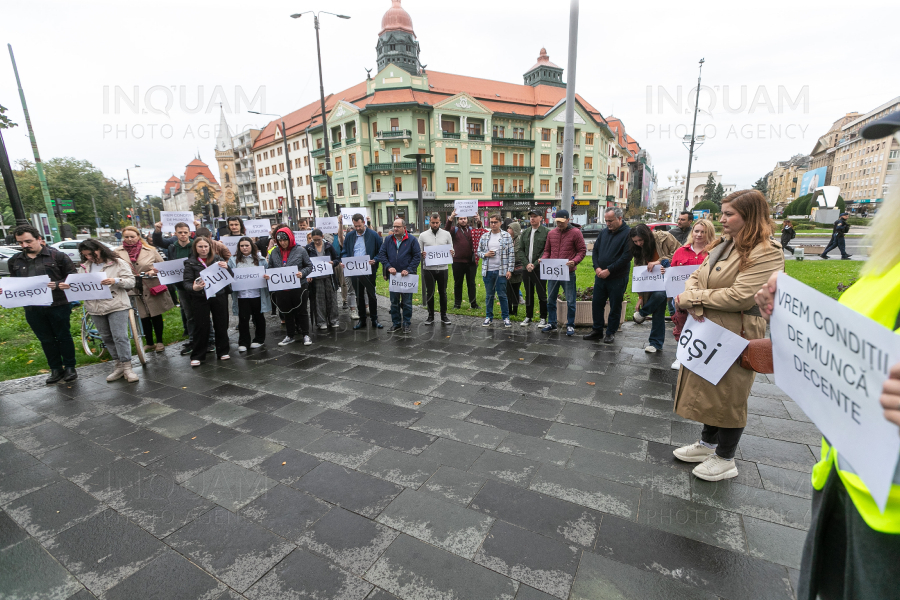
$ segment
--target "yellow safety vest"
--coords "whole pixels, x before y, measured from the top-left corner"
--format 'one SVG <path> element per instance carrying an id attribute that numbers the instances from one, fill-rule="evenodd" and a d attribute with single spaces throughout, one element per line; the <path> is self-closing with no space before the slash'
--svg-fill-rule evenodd
<path id="1" fill-rule="evenodd" d="M 812 486 L 819 491 L 824 487 L 833 464 L 850 497 L 861 516 L 872 529 L 885 533 L 900 534 L 900 485 L 892 485 L 885 511 L 881 512 L 862 480 L 857 474 L 839 469 L 837 450 L 829 445 L 823 437 L 820 460 L 814 467 L 812 473 Z M 881 276 L 867 276 L 862 278 L 849 288 L 840 298 L 840 303 L 891 329 L 895 329 L 900 308 L 900 263 Z"/>

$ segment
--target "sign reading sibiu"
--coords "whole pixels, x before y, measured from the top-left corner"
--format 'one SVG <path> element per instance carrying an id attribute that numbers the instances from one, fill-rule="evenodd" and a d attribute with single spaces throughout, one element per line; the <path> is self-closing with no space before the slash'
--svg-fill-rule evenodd
<path id="1" fill-rule="evenodd" d="M 50 281 L 49 277 L 45 275 L 27 277 L 6 277 L 0 280 L 0 288 L 2 292 L 0 296 L 0 305 L 4 308 L 12 308 L 28 306 L 49 306 L 53 303 L 52 292 L 48 285 Z"/>
<path id="2" fill-rule="evenodd" d="M 78 301 L 112 299 L 111 287 L 100 284 L 107 276 L 103 273 L 84 273 L 82 274 L 74 274 L 68 275 L 65 282 L 70 286 L 69 289 L 64 290 L 68 300 L 72 302 Z"/>
<path id="3" fill-rule="evenodd" d="M 206 282 L 205 291 L 207 298 L 211 298 L 219 291 L 233 282 L 233 277 L 227 268 L 223 268 L 217 262 L 200 272 L 200 277 Z"/>
<path id="4" fill-rule="evenodd" d="M 333 275 L 333 266 L 331 263 L 331 258 L 327 256 L 321 257 L 311 257 L 310 259 L 314 268 L 308 277 L 311 278 Z"/>
<path id="5" fill-rule="evenodd" d="M 668 267 L 664 275 L 665 289 L 667 297 L 674 298 L 685 291 L 686 283 L 692 273 L 698 269 L 701 265 L 691 265 L 687 266 Z"/>
<path id="6" fill-rule="evenodd" d="M 426 256 L 425 261 L 425 266 L 432 266 L 447 265 L 453 263 L 453 258 L 451 254 L 452 245 L 438 245 L 434 246 L 425 247 Z"/>
<path id="7" fill-rule="evenodd" d="M 158 277 L 161 284 L 169 285 L 174 284 L 181 284 L 183 280 L 184 263 L 186 258 L 152 264 L 154 268 L 158 271 Z"/>
<path id="8" fill-rule="evenodd" d="M 298 277 L 299 267 L 295 266 L 267 269 L 266 274 L 269 275 L 268 284 L 268 288 L 270 292 L 292 289 L 301 287 L 304 283 L 304 279 Z"/>
<path id="9" fill-rule="evenodd" d="M 748 340 L 707 319 L 699 322 L 689 315 L 677 344 L 676 355 L 682 366 L 713 384 L 717 385 L 726 372 L 730 369 L 748 344 Z"/>
<path id="10" fill-rule="evenodd" d="M 545 280 L 569 281 L 570 277 L 570 271 L 566 259 L 542 259 L 540 263 L 540 279 Z"/>
<path id="11" fill-rule="evenodd" d="M 634 266 L 632 276 L 632 292 L 643 292 L 666 291 L 665 277 L 660 266 L 656 266 L 653 271 L 648 271 L 646 266 Z"/>
<path id="12" fill-rule="evenodd" d="M 234 269 L 234 279 L 232 283 L 232 291 L 241 291 L 257 289 L 267 287 L 266 281 L 263 277 L 266 271 L 264 266 L 246 267 Z"/>
<path id="13" fill-rule="evenodd" d="M 404 276 L 399 273 L 390 276 L 389 292 L 410 293 L 418 293 L 418 275 L 410 273 L 409 275 Z"/>
<path id="14" fill-rule="evenodd" d="M 179 223 L 186 223 L 191 231 L 195 231 L 194 218 L 192 211 L 160 211 L 160 220 L 162 224 L 161 231 L 164 232 L 175 232 L 175 225 Z"/>
<path id="15" fill-rule="evenodd" d="M 341 260 L 344 270 L 344 275 L 348 277 L 372 274 L 372 267 L 368 262 L 372 259 L 367 255 L 355 257 L 345 257 Z"/>
<path id="16" fill-rule="evenodd" d="M 882 512 L 887 501 L 900 453 L 900 440 L 896 426 L 885 420 L 879 398 L 891 367 L 900 361 L 900 337 L 881 325 L 783 273 L 778 276 L 774 310 L 771 321 L 775 383 L 797 403 L 839 453 L 839 461 L 848 463 L 866 485 Z"/>

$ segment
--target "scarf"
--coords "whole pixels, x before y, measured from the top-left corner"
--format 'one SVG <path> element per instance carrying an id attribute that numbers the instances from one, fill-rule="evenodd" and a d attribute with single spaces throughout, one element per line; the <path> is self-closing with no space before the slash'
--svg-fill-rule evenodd
<path id="1" fill-rule="evenodd" d="M 137 262 L 139 254 L 143 246 L 139 240 L 136 244 L 130 245 L 123 243 L 123 247 L 127 251 L 130 261 L 133 263 Z"/>

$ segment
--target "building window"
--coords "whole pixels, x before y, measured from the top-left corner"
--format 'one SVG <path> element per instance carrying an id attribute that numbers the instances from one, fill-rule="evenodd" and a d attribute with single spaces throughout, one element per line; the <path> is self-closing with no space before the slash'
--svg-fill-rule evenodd
<path id="1" fill-rule="evenodd" d="M 513 166 L 517 166 L 522 167 L 526 166 L 525 163 L 525 153 L 513 153 Z"/>
<path id="2" fill-rule="evenodd" d="M 467 125 L 467 133 L 471 135 L 482 135 L 482 124 L 475 122 L 468 122 Z"/>
<path id="3" fill-rule="evenodd" d="M 268 151 L 267 151 L 263 153 L 263 159 L 266 160 L 268 159 Z"/>
<path id="4" fill-rule="evenodd" d="M 585 144 L 588 145 L 593 145 L 594 143 L 594 133 L 590 132 L 589 132 L 585 134 Z"/>
<path id="5" fill-rule="evenodd" d="M 308 139 L 304 138 L 301 141 L 301 143 L 303 148 L 307 148 L 308 146 L 307 140 Z"/>
<path id="6" fill-rule="evenodd" d="M 446 180 L 446 192 L 458 192 L 458 177 L 447 177 Z"/>
<path id="7" fill-rule="evenodd" d="M 339 171 L 343 170 L 342 163 L 343 163 L 342 158 L 342 157 L 338 156 L 340 157 L 335 157 L 335 171 Z"/>
<path id="8" fill-rule="evenodd" d="M 505 187 L 505 179 L 493 179 L 493 193 L 504 193 Z"/>
<path id="9" fill-rule="evenodd" d="M 380 179 L 376 179 L 375 182 L 375 191 L 377 192 L 381 192 L 381 181 Z"/>
<path id="10" fill-rule="evenodd" d="M 373 133 L 373 137 L 378 137 L 378 127 L 377 122 L 372 124 Z"/>
<path id="11" fill-rule="evenodd" d="M 399 118 L 392 118 L 391 117 L 390 122 L 391 131 L 398 131 L 400 130 L 399 123 Z"/>
<path id="12" fill-rule="evenodd" d="M 356 168 L 357 164 L 356 154 L 354 153 L 353 153 L 349 155 L 349 168 Z"/>
<path id="13" fill-rule="evenodd" d="M 401 152 L 399 148 L 392 148 L 392 161 L 393 163 L 397 163 L 401 162 Z"/>
<path id="14" fill-rule="evenodd" d="M 278 191 L 279 189 L 279 182 L 275 181 L 273 185 L 274 189 L 274 191 Z"/>
<path id="15" fill-rule="evenodd" d="M 425 120 L 423 119 L 418 119 L 417 122 L 418 134 L 424 134 L 426 133 L 426 129 Z"/>
<path id="16" fill-rule="evenodd" d="M 470 150 L 470 160 L 471 164 L 476 165 L 482 165 L 482 150 L 476 150 L 472 149 L 474 150 Z"/>
<path id="17" fill-rule="evenodd" d="M 477 193 L 482 192 L 482 178 L 473 178 L 471 181 L 471 191 Z"/>
<path id="18" fill-rule="evenodd" d="M 513 128 L 513 139 L 525 139 L 525 129 L 523 128 Z"/>
<path id="19" fill-rule="evenodd" d="M 308 166 L 309 164 L 309 158 L 308 156 L 304 156 L 303 159 L 303 166 Z"/>
<path id="20" fill-rule="evenodd" d="M 493 152 L 492 163 L 495 166 L 505 166 L 505 152 Z"/>
<path id="21" fill-rule="evenodd" d="M 502 138 L 505 137 L 505 127 L 503 126 L 494 125 L 493 128 L 493 136 Z"/>
<path id="22" fill-rule="evenodd" d="M 540 180 L 540 192 L 543 193 L 549 193 L 549 180 Z"/>
<path id="23" fill-rule="evenodd" d="M 452 121 L 442 121 L 441 127 L 443 132 L 450 133 L 455 133 L 455 123 Z"/>
<path id="24" fill-rule="evenodd" d="M 541 140 L 543 141 L 547 141 L 547 142 L 551 141 L 551 130 L 547 128 L 542 128 L 541 133 Z"/>
<path id="25" fill-rule="evenodd" d="M 512 180 L 512 187 L 511 191 L 515 193 L 523 193 L 525 190 L 524 184 L 524 180 L 518 179 L 520 180 Z"/>
<path id="26" fill-rule="evenodd" d="M 270 167 L 265 167 L 265 175 L 270 175 Z"/>
<path id="27" fill-rule="evenodd" d="M 423 191 L 427 191 L 428 189 L 428 182 L 427 178 L 423 177 L 421 181 L 421 184 Z"/>
<path id="28" fill-rule="evenodd" d="M 458 163 L 458 153 L 456 148 L 445 148 L 445 163 L 456 164 Z"/>
<path id="29" fill-rule="evenodd" d="M 257 154 L 257 160 L 258 162 L 262 160 L 262 156 L 261 154 Z"/>
<path id="30" fill-rule="evenodd" d="M 263 175 L 263 170 L 261 167 L 259 170 L 259 176 L 262 177 Z"/>
<path id="31" fill-rule="evenodd" d="M 403 189 L 402 181 L 402 177 L 395 177 L 394 180 L 394 187 L 395 191 L 402 191 Z"/>
<path id="32" fill-rule="evenodd" d="M 584 166 L 585 170 L 592 170 L 593 168 L 593 160 L 591 156 L 586 156 L 584 160 Z"/>
<path id="33" fill-rule="evenodd" d="M 310 176 L 308 175 L 305 176 L 306 185 L 309 186 L 311 183 Z"/>
<path id="34" fill-rule="evenodd" d="M 285 166 L 284 163 L 280 163 L 278 166 L 278 170 L 281 172 L 283 172 L 285 170 Z"/>
<path id="35" fill-rule="evenodd" d="M 541 157 L 541 167 L 545 168 L 549 168 L 551 166 L 550 163 L 550 154 L 542 154 Z"/>
<path id="36" fill-rule="evenodd" d="M 376 151 L 374 153 L 374 163 L 378 163 L 379 161 L 379 153 L 380 152 Z"/>
<path id="37" fill-rule="evenodd" d="M 337 196 L 339 197 L 343 197 L 344 195 L 344 184 L 342 183 L 338 183 L 337 186 Z"/>
<path id="38" fill-rule="evenodd" d="M 351 196 L 355 196 L 358 195 L 358 182 L 356 181 L 351 181 L 350 184 L 350 190 Z"/>
<path id="39" fill-rule="evenodd" d="M 267 191 L 271 192 L 272 191 L 272 184 L 270 183 L 268 184 L 267 185 Z"/>
<path id="40" fill-rule="evenodd" d="M 322 198 L 326 198 L 327 196 L 327 187 L 325 186 L 321 186 L 320 191 L 320 197 Z"/>
<path id="41" fill-rule="evenodd" d="M 592 182 L 588 180 L 584 180 L 586 181 L 583 181 L 583 190 L 582 188 L 583 193 L 589 194 L 592 193 Z"/>

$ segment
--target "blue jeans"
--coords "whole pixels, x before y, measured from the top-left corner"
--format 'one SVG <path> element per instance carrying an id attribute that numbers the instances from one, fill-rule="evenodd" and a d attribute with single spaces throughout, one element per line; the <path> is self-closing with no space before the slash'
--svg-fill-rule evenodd
<path id="1" fill-rule="evenodd" d="M 409 328 L 412 315 L 412 301 L 413 293 L 390 292 L 389 297 L 391 305 L 389 310 L 393 325 L 401 326 L 401 309 L 402 311 L 402 325 Z"/>
<path id="2" fill-rule="evenodd" d="M 575 316 L 576 312 L 576 274 L 573 270 L 570 274 L 569 281 L 550 281 L 549 285 L 547 303 L 549 325 L 553 326 L 557 326 L 557 300 L 560 287 L 562 287 L 566 297 L 567 307 L 567 325 L 574 327 Z"/>
<path id="3" fill-rule="evenodd" d="M 639 311 L 640 315 L 646 317 L 652 315 L 652 323 L 649 343 L 658 349 L 662 349 L 665 336 L 665 316 L 667 301 L 666 293 L 662 291 L 651 292 Z"/>
<path id="4" fill-rule="evenodd" d="M 499 299 L 501 310 L 501 317 L 504 321 L 509 318 L 509 306 L 507 296 L 507 281 L 506 277 L 501 277 L 499 271 L 488 271 L 483 277 L 486 292 L 485 305 L 485 314 L 486 318 L 493 319 L 494 308 L 493 304 L 495 292 Z"/>
<path id="5" fill-rule="evenodd" d="M 628 282 L 627 278 L 609 278 L 603 279 L 595 276 L 595 282 L 592 303 L 592 310 L 593 330 L 601 332 L 605 329 L 607 334 L 611 336 L 617 332 L 620 322 L 624 295 Z M 610 311 L 608 323 L 605 322 L 604 314 L 607 299 L 610 305 Z"/>

